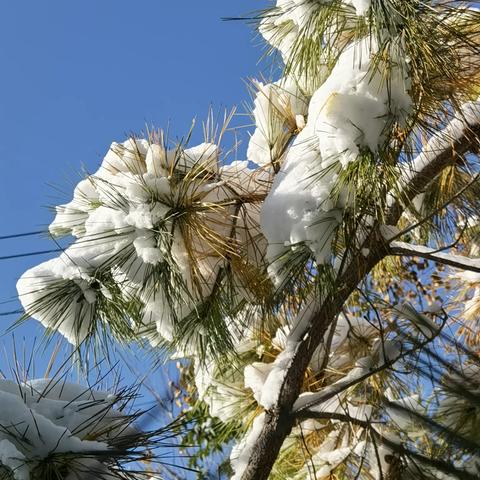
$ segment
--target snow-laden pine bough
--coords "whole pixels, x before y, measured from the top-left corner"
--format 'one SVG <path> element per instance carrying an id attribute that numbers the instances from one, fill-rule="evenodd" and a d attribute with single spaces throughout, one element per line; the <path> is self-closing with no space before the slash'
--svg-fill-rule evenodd
<path id="1" fill-rule="evenodd" d="M 201 411 L 207 427 L 198 432 L 199 443 L 208 437 L 207 454 L 236 439 L 230 462 L 232 478 L 240 480 L 287 479 L 476 479 L 480 476 L 479 400 L 478 261 L 479 167 L 476 155 L 480 142 L 480 12 L 461 2 L 408 0 L 278 0 L 273 8 L 258 15 L 259 29 L 272 52 L 278 51 L 285 66 L 283 76 L 272 83 L 254 82 L 253 118 L 255 125 L 244 162 L 222 163 L 219 142 L 210 137 L 194 148 L 183 141 L 171 147 L 160 134 L 112 145 L 99 170 L 78 184 L 71 203 L 58 207 L 51 234 L 71 234 L 77 239 L 60 257 L 27 271 L 17 285 L 26 313 L 75 344 L 111 334 L 119 340 L 148 339 L 153 347 L 164 346 L 191 360 L 189 368 L 182 364 L 182 387 L 178 390 L 192 412 Z"/>
<path id="2" fill-rule="evenodd" d="M 145 430 L 140 427 L 147 412 L 135 407 L 135 400 L 138 396 L 138 388 L 121 388 L 117 386 L 108 391 L 71 382 L 66 374 L 57 373 L 51 378 L 32 379 L 23 381 L 0 379 L 0 477 L 4 480 L 102 480 L 127 479 L 136 480 L 152 478 L 153 474 L 162 470 L 162 464 L 171 465 L 177 463 L 178 436 L 186 428 L 182 421 L 176 421 L 157 429 Z"/>
<path id="3" fill-rule="evenodd" d="M 98 170 L 81 181 L 76 187 L 73 200 L 56 208 L 57 214 L 49 229 L 52 236 L 73 235 L 76 239 L 60 256 L 30 269 L 17 282 L 19 297 L 27 314 L 37 319 L 50 330 L 57 330 L 73 345 L 111 335 L 121 341 L 146 338 L 153 344 L 175 343 L 179 350 L 215 348 L 222 352 L 231 346 L 226 317 L 252 299 L 261 298 L 266 287 L 262 283 L 262 260 L 266 246 L 258 228 L 259 204 L 265 197 L 269 182 L 268 175 L 251 169 L 245 160 L 221 165 L 219 147 L 211 141 L 189 148 L 183 143 L 170 145 L 161 131 L 144 138 L 131 138 L 121 144 L 113 143 Z"/>

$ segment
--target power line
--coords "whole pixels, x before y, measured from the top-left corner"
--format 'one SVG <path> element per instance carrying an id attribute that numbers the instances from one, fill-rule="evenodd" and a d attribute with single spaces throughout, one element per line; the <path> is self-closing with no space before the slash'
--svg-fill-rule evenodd
<path id="1" fill-rule="evenodd" d="M 46 232 L 43 230 L 38 230 L 40 231 L 25 232 L 27 233 L 12 234 L 0 236 L 0 240 L 3 240 L 16 238 L 29 236 L 38 235 Z"/>
<path id="2" fill-rule="evenodd" d="M 5 260 L 18 258 L 39 255 L 47 254 L 52 253 L 57 253 L 64 250 L 61 248 L 57 248 L 55 249 L 23 253 L 4 256 L 0 256 L 0 260 Z M 13 234 L 0 235 L 0 240 L 5 240 L 38 235 L 45 234 L 45 230 L 37 230 L 35 231 L 25 232 Z M 9 311 L 0 312 L 0 317 L 24 314 L 24 309 L 17 309 Z M 1 304 L 8 303 L 15 301 L 14 299 L 8 301 L 0 302 Z"/>
<path id="3" fill-rule="evenodd" d="M 14 297 L 12 297 L 8 300 L 0 301 L 0 305 L 4 305 L 4 304 L 16 302 L 17 300 L 16 296 Z"/>
<path id="4" fill-rule="evenodd" d="M 23 253 L 5 256 L 0 256 L 0 261 L 5 260 L 17 258 L 24 257 L 54 253 L 62 252 L 65 250 L 61 248 L 57 248 L 57 249 L 48 250 L 32 252 L 27 253 Z"/>
<path id="5" fill-rule="evenodd" d="M 5 316 L 12 315 L 23 314 L 24 312 L 24 310 L 18 309 L 20 310 L 16 310 L 7 312 L 0 312 L 0 316 Z"/>

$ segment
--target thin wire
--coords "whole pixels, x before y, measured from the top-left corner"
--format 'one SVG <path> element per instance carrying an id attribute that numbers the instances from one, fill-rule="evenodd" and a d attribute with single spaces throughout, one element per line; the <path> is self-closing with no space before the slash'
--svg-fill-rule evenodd
<path id="1" fill-rule="evenodd" d="M 27 253 L 23 253 L 5 256 L 0 256 L 0 261 L 3 260 L 11 259 L 30 256 L 47 254 L 52 253 L 57 253 L 65 250 L 61 248 L 57 248 L 57 249 L 48 250 L 32 252 Z"/>
<path id="2" fill-rule="evenodd" d="M 52 253 L 57 253 L 64 250 L 61 248 L 55 249 L 40 251 L 16 254 L 5 256 L 1 256 L 0 260 L 4 260 L 25 257 L 30 256 L 47 254 Z M 15 238 L 31 236 L 40 234 L 45 233 L 42 229 L 38 231 L 27 232 L 23 233 L 6 235 L 0 236 L 0 240 L 12 239 Z M 3 316 L 15 315 L 24 313 L 23 309 L 14 310 L 5 312 L 0 312 L 0 317 Z M 0 303 L 3 304 L 15 301 L 15 299 L 5 301 Z"/>
<path id="3" fill-rule="evenodd" d="M 5 316 L 12 315 L 23 314 L 24 312 L 24 310 L 20 309 L 18 310 L 17 310 L 6 312 L 0 312 L 0 316 Z"/>
<path id="4" fill-rule="evenodd" d="M 16 302 L 18 300 L 16 296 L 14 297 L 12 297 L 8 300 L 0 301 L 0 305 L 3 305 L 4 304 Z"/>
<path id="5" fill-rule="evenodd" d="M 44 233 L 46 232 L 42 230 L 38 230 L 40 231 L 35 231 L 23 233 L 6 235 L 0 236 L 0 240 L 10 239 L 22 237 L 37 235 Z"/>

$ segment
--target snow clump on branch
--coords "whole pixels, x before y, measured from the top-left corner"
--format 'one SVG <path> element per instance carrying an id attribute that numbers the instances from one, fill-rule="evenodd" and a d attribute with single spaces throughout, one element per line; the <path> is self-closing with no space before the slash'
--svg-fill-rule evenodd
<path id="1" fill-rule="evenodd" d="M 390 81 L 385 81 L 380 72 L 372 67 L 378 50 L 373 40 L 367 38 L 353 43 L 343 51 L 329 77 L 314 93 L 309 105 L 306 125 L 296 137 L 285 156 L 285 160 L 263 205 L 261 227 L 269 243 L 267 256 L 271 263 L 271 273 L 278 284 L 282 281 L 282 271 L 289 251 L 306 244 L 313 253 L 317 264 L 325 264 L 331 260 L 333 237 L 345 210 L 353 200 L 355 193 L 341 183 L 341 177 L 351 163 L 363 155 L 375 155 L 387 139 L 386 134 L 394 123 L 404 121 L 411 108 L 411 100 L 408 93 L 409 83 L 406 65 L 400 62 L 398 66 L 391 65 Z"/>
<path id="2" fill-rule="evenodd" d="M 20 480 L 62 478 L 66 480 L 81 479 L 104 479 L 129 478 L 121 469 L 122 460 L 141 459 L 142 444 L 147 440 L 147 434 L 142 434 L 131 424 L 136 417 L 121 411 L 124 407 L 115 406 L 125 403 L 125 394 L 111 394 L 56 379 L 46 379 L 30 380 L 25 384 L 2 379 L 0 384 L 0 476 L 5 479 Z"/>
<path id="3" fill-rule="evenodd" d="M 113 143 L 98 170 L 77 184 L 72 201 L 57 208 L 57 216 L 49 227 L 52 235 L 73 235 L 77 240 L 58 258 L 44 263 L 24 273 L 17 285 L 20 299 L 27 314 L 41 321 L 43 325 L 58 331 L 74 344 L 79 344 L 99 327 L 108 327 L 116 335 L 124 338 L 136 332 L 152 341 L 173 341 L 181 322 L 209 321 L 202 309 L 209 296 L 218 298 L 220 291 L 228 291 L 230 304 L 254 299 L 259 292 L 249 279 L 261 277 L 264 246 L 258 225 L 259 207 L 268 187 L 268 176 L 251 169 L 246 161 L 236 161 L 224 165 L 220 164 L 220 148 L 210 141 L 190 148 L 180 144 L 168 150 L 160 134 L 159 138 L 139 139 L 131 138 L 121 144 Z M 199 337 L 209 329 L 199 324 L 197 330 Z"/>

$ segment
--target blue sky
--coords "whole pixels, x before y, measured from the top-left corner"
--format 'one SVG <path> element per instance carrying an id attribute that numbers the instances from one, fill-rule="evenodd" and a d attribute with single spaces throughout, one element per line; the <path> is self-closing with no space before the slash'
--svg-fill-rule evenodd
<path id="1" fill-rule="evenodd" d="M 120 141 L 132 132 L 140 132 L 147 126 L 163 127 L 170 123 L 171 134 L 181 136 L 189 129 L 192 117 L 204 119 L 211 104 L 216 112 L 250 100 L 244 80 L 260 74 L 268 75 L 268 65 L 257 65 L 262 53 L 259 40 L 245 22 L 225 22 L 220 18 L 240 16 L 266 4 L 257 0 L 230 2 L 222 0 L 168 2 L 159 0 L 84 0 L 80 1 L 50 0 L 16 0 L 0 4 L 0 61 L 2 68 L 0 99 L 0 156 L 2 168 L 0 195 L 1 220 L 0 236 L 38 230 L 46 227 L 53 216 L 46 206 L 68 201 L 82 167 L 94 171 L 113 140 Z M 8 301 L 15 297 L 15 281 L 24 270 L 49 257 L 42 256 L 0 261 L 0 302 Z M 56 248 L 49 241 L 36 236 L 10 240 L 0 240 L 0 256 Z M 42 327 L 31 321 L 16 332 L 17 337 L 27 336 L 27 350 L 33 336 L 42 335 Z M 0 363 L 2 370 L 11 358 L 10 338 L 3 338 L 5 352 Z M 18 309 L 16 302 L 0 303 L 0 313 Z M 3 331 L 16 316 L 0 316 Z M 249 123 L 245 117 L 237 119 L 239 123 Z"/>

